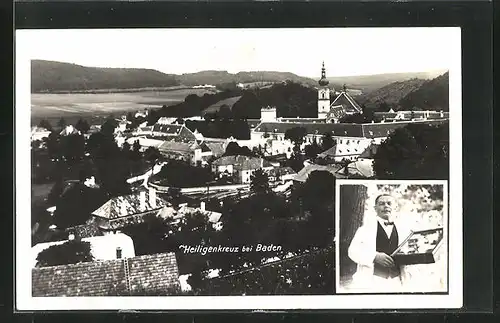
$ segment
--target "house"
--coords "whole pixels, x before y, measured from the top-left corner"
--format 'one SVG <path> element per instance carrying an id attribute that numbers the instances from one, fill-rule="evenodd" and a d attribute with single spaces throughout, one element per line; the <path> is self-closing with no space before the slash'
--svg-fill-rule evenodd
<path id="1" fill-rule="evenodd" d="M 284 182 L 288 181 L 293 180 L 296 174 L 296 173 L 292 168 L 288 167 L 277 167 L 267 170 L 266 169 L 266 173 L 270 182 L 278 182 L 276 181 Z"/>
<path id="2" fill-rule="evenodd" d="M 74 126 L 70 125 L 65 126 L 60 132 L 60 136 L 78 135 L 80 135 L 81 134 L 79 130 L 77 130 Z"/>
<path id="3" fill-rule="evenodd" d="M 222 228 L 222 223 L 220 219 L 221 219 L 222 213 L 208 210 L 206 210 L 205 206 L 205 202 L 201 202 L 199 207 L 196 208 L 187 206 L 187 204 L 180 205 L 180 207 L 178 211 L 178 214 L 185 216 L 186 214 L 190 214 L 198 212 L 202 213 L 215 230 L 221 230 Z"/>
<path id="4" fill-rule="evenodd" d="M 322 165 L 310 164 L 301 169 L 294 177 L 293 180 L 297 182 L 306 182 L 310 174 L 315 171 L 327 171 L 331 173 L 331 174 L 335 176 L 340 169 L 343 168 L 341 166 L 331 165 Z"/>
<path id="5" fill-rule="evenodd" d="M 52 132 L 47 129 L 40 127 L 32 127 L 31 132 L 31 141 L 43 140 L 43 139 L 48 137 L 50 134 Z"/>
<path id="6" fill-rule="evenodd" d="M 153 127 L 151 131 L 152 136 L 157 137 L 166 140 L 173 140 L 181 142 L 188 142 L 195 141 L 196 137 L 194 133 L 188 128 L 184 125 L 174 124 L 162 124 L 156 123 Z"/>
<path id="7" fill-rule="evenodd" d="M 157 197 L 156 191 L 152 187 L 148 190 L 142 190 L 129 195 L 115 197 L 109 200 L 91 214 L 95 218 L 97 226 L 104 231 L 115 231 L 126 226 L 143 222 L 145 216 L 150 215 L 156 215 L 160 209 L 167 205 L 167 202 Z"/>
<path id="8" fill-rule="evenodd" d="M 346 139 L 336 139 L 334 146 L 316 156 L 328 162 L 340 162 L 344 160 L 354 160 L 358 158 L 363 154 L 366 156 L 370 153 L 366 150 L 371 146 L 379 145 L 381 141 L 380 137 L 379 139 L 360 138 L 350 139 L 344 138 Z"/>
<path id="9" fill-rule="evenodd" d="M 377 144 L 381 142 L 395 130 L 399 128 L 405 127 L 410 124 L 428 124 L 439 125 L 449 121 L 446 119 L 437 119 L 433 120 L 425 120 L 403 121 L 379 123 L 352 124 L 342 123 L 333 123 L 313 122 L 307 123 L 281 122 L 277 121 L 273 122 L 263 122 L 250 132 L 252 140 L 261 142 L 261 146 L 266 145 L 268 154 L 274 155 L 288 153 L 288 149 L 293 147 L 293 143 L 285 138 L 286 131 L 298 127 L 304 128 L 306 132 L 303 145 L 310 144 L 315 141 L 320 145 L 324 134 L 330 134 L 335 142 L 339 141 L 342 145 L 349 141 L 352 145 L 352 140 L 375 139 Z M 269 148 L 273 149 L 270 153 Z"/>
<path id="10" fill-rule="evenodd" d="M 147 126 L 147 122 L 146 125 L 142 124 L 136 129 L 132 132 L 132 135 L 137 136 L 152 136 L 152 134 L 153 126 Z"/>
<path id="11" fill-rule="evenodd" d="M 187 142 L 181 142 L 170 140 L 165 140 L 158 148 L 162 155 L 170 159 L 174 159 L 183 160 L 193 165 L 203 164 L 207 163 L 208 159 L 213 155 L 211 149 L 204 143 L 199 144 L 195 141 Z"/>
<path id="12" fill-rule="evenodd" d="M 224 156 L 212 162 L 212 171 L 220 177 L 224 174 L 227 174 L 236 178 L 238 183 L 246 184 L 251 182 L 251 177 L 255 170 L 260 169 L 266 170 L 274 167 L 262 158 L 258 157 L 253 157 L 238 155 L 236 156 Z"/>
<path id="13" fill-rule="evenodd" d="M 439 111 L 430 111 L 426 110 L 420 111 L 414 110 L 416 111 L 395 111 L 391 109 L 390 111 L 386 112 L 374 112 L 374 116 L 388 122 L 396 120 L 402 121 L 405 120 L 407 121 L 412 120 L 427 120 L 448 119 L 449 117 L 449 112 Z"/>
<path id="14" fill-rule="evenodd" d="M 81 239 L 81 241 L 90 243 L 92 256 L 94 257 L 95 261 L 108 260 L 116 259 L 116 249 L 119 248 L 123 257 L 127 257 L 130 258 L 135 256 L 134 244 L 132 238 L 122 233 L 117 233 L 115 234 L 106 234 L 106 235 L 90 237 Z M 52 242 L 39 243 L 32 247 L 32 263 L 33 267 L 36 267 L 38 255 L 43 251 L 53 246 L 61 245 L 71 240 L 77 239 L 74 234 L 70 233 L 67 240 Z"/>
<path id="15" fill-rule="evenodd" d="M 157 120 L 156 124 L 159 125 L 165 125 L 174 124 L 178 118 L 174 117 L 161 117 Z"/>
<path id="16" fill-rule="evenodd" d="M 161 140 L 148 138 L 144 136 L 140 137 L 131 137 L 125 140 L 132 148 L 136 141 L 138 141 L 141 148 L 140 150 L 143 151 L 147 150 L 147 148 L 151 147 L 158 148 L 165 141 Z"/>
<path id="17" fill-rule="evenodd" d="M 116 296 L 143 295 L 164 296 L 176 294 L 180 288 L 179 273 L 175 253 L 164 253 L 138 256 L 129 258 L 125 257 L 117 249 L 116 259 L 112 260 L 85 262 L 73 264 L 32 269 L 32 297 L 63 297 Z"/>
<path id="18" fill-rule="evenodd" d="M 372 178 L 374 175 L 373 165 L 373 161 L 368 159 L 363 160 L 358 160 L 347 165 L 338 170 L 335 174 L 336 178 L 347 178 L 351 177 L 362 178 Z"/>

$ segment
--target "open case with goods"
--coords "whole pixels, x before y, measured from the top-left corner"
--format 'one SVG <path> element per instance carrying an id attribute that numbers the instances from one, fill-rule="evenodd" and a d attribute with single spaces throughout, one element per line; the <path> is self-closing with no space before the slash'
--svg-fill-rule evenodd
<path id="1" fill-rule="evenodd" d="M 436 260 L 436 255 L 443 243 L 443 228 L 435 228 L 426 230 L 412 232 L 398 247 L 391 255 L 391 256 L 398 265 L 404 265 L 423 264 L 434 263 Z"/>

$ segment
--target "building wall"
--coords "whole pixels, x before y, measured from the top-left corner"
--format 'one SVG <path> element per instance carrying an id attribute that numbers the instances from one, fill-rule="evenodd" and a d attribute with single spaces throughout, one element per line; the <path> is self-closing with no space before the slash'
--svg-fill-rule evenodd
<path id="1" fill-rule="evenodd" d="M 318 118 L 324 119 L 329 111 L 330 111 L 330 92 L 328 88 L 320 88 L 318 91 Z"/>
<path id="2" fill-rule="evenodd" d="M 261 121 L 275 121 L 277 118 L 276 109 L 274 108 L 262 108 L 261 111 Z"/>

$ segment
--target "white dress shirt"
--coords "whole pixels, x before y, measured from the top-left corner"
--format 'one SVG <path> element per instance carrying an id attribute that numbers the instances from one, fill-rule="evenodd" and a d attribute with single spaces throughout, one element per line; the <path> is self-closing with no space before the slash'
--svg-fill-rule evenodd
<path id="1" fill-rule="evenodd" d="M 393 230 L 394 226 L 393 224 L 386 224 L 384 223 L 390 220 L 381 219 L 383 218 L 377 216 L 377 220 L 378 222 L 384 230 L 388 238 L 390 238 L 391 235 Z M 399 244 L 399 241 L 398 242 Z"/>

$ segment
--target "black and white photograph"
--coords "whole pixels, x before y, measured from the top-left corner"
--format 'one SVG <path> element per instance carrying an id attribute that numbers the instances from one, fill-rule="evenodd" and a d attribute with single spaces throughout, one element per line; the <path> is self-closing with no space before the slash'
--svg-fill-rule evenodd
<path id="1" fill-rule="evenodd" d="M 338 207 L 337 225 L 338 239 L 337 284 L 339 293 L 446 293 L 448 289 L 447 282 L 448 268 L 447 245 L 447 183 L 435 181 L 424 183 L 417 181 L 354 181 L 337 181 L 338 195 L 337 203 Z"/>
<path id="2" fill-rule="evenodd" d="M 461 179 L 452 175 L 461 174 L 461 115 L 460 28 L 383 28 L 171 29 L 73 29 L 19 30 L 16 34 L 16 176 L 18 196 L 16 208 L 16 286 L 18 303 L 25 309 L 139 309 L 352 308 L 361 305 L 349 300 L 349 293 L 391 293 L 402 274 L 413 275 L 402 290 L 436 293 L 439 299 L 423 298 L 417 304 L 430 307 L 461 304 L 461 270 L 447 271 L 461 261 Z M 384 256 L 378 256 L 379 240 L 366 242 L 360 232 L 370 217 L 376 220 L 378 204 L 390 201 L 395 213 L 404 214 L 410 231 L 397 227 L 397 238 L 385 237 Z M 361 270 L 375 261 L 377 270 L 403 268 L 385 282 L 364 288 Z M 405 298 L 423 294 L 368 298 L 368 306 L 413 306 Z M 355 197 L 341 194 L 349 182 L 366 181 L 366 192 Z M 388 185 L 386 181 L 401 181 L 415 184 Z M 429 259 L 420 248 L 432 249 Z M 221 296 L 224 302 L 202 296 Z M 428 289 L 419 282 L 429 279 Z M 435 184 L 418 184 L 422 179 Z"/>

